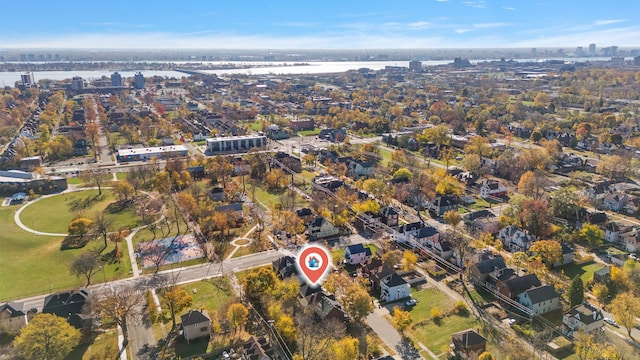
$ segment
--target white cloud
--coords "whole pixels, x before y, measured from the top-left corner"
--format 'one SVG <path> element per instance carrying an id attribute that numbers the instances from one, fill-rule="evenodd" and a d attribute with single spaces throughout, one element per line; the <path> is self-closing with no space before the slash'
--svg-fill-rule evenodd
<path id="1" fill-rule="evenodd" d="M 423 29 L 429 26 L 431 23 L 424 21 L 419 21 L 415 22 L 412 22 L 408 24 L 409 29 L 410 28 L 419 29 Z"/>
<path id="2" fill-rule="evenodd" d="M 484 0 L 479 0 L 477 1 L 463 1 L 463 4 L 469 6 L 473 8 L 486 8 L 487 6 L 487 5 Z"/>
<path id="3" fill-rule="evenodd" d="M 503 7 L 504 10 L 508 10 L 512 11 L 517 9 L 514 7 Z"/>
<path id="4" fill-rule="evenodd" d="M 447 2 L 450 0 L 435 0 L 438 2 Z"/>
<path id="5" fill-rule="evenodd" d="M 599 26 L 614 24 L 619 23 L 627 22 L 629 20 L 627 19 L 610 19 L 606 20 L 598 20 L 594 22 L 594 25 Z"/>
<path id="6" fill-rule="evenodd" d="M 458 28 L 460 29 L 455 29 L 454 31 L 459 34 L 463 34 L 468 32 L 475 31 L 475 29 L 469 28 Z"/>
<path id="7" fill-rule="evenodd" d="M 473 27 L 477 29 L 490 29 L 511 26 L 511 24 L 510 23 L 502 22 L 495 22 L 491 23 L 480 23 L 472 24 Z"/>

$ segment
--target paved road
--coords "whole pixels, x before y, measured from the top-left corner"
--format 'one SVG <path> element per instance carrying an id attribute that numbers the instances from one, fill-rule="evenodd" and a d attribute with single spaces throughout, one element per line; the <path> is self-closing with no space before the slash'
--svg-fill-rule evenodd
<path id="1" fill-rule="evenodd" d="M 380 338 L 384 343 L 396 353 L 393 359 L 424 359 L 412 346 L 402 339 L 401 335 L 397 331 L 384 317 L 390 313 L 386 308 L 378 308 L 366 318 L 365 322 Z"/>

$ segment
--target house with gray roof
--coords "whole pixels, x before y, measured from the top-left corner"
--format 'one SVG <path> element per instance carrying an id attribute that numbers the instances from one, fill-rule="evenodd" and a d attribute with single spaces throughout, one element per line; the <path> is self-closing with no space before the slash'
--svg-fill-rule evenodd
<path id="1" fill-rule="evenodd" d="M 565 328 L 565 331 L 570 335 L 574 332 L 579 330 L 588 333 L 592 332 L 603 327 L 604 325 L 603 321 L 604 317 L 602 311 L 598 309 L 594 306 L 588 303 L 584 303 L 574 307 L 565 313 L 564 312 L 562 324 Z"/>
<path id="2" fill-rule="evenodd" d="M 0 306 L 0 329 L 5 332 L 12 333 L 17 333 L 22 327 L 26 326 L 28 322 L 27 315 L 27 311 L 24 310 L 24 303 L 20 302 L 9 302 Z"/>
<path id="3" fill-rule="evenodd" d="M 561 309 L 560 296 L 552 286 L 546 285 L 532 288 L 518 295 L 518 302 L 528 308 L 531 316 L 537 316 L 556 310 Z"/>

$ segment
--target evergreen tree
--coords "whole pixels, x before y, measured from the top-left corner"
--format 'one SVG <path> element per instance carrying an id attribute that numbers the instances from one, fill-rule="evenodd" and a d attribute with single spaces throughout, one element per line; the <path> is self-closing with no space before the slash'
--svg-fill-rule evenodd
<path id="1" fill-rule="evenodd" d="M 573 280 L 571 286 L 569 290 L 569 298 L 570 306 L 573 307 L 579 305 L 583 302 L 584 298 L 584 285 L 582 279 L 577 275 Z"/>

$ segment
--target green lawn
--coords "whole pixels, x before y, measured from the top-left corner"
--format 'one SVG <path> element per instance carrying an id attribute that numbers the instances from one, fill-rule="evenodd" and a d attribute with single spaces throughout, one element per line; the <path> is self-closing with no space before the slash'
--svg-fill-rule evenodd
<path id="1" fill-rule="evenodd" d="M 88 249 L 101 248 L 102 244 L 96 241 L 90 242 L 85 248 L 60 251 L 63 237 L 37 236 L 24 231 L 17 226 L 13 219 L 13 213 L 18 206 L 0 207 L 0 222 L 3 230 L 0 234 L 0 243 L 2 247 L 0 254 L 0 302 L 76 287 L 84 285 L 84 280 L 69 274 L 69 267 L 74 258 Z M 130 267 L 126 245 L 120 244 L 122 256 L 120 263 L 108 264 L 94 276 L 93 282 L 98 283 L 107 280 L 124 278 L 129 276 Z M 106 254 L 113 250 L 113 245 L 109 244 Z"/>
<path id="2" fill-rule="evenodd" d="M 594 262 L 590 262 L 582 265 L 570 264 L 566 265 L 556 268 L 555 271 L 564 271 L 565 275 L 572 279 L 577 275 L 579 275 L 584 283 L 593 279 L 594 272 L 604 268 L 604 265 Z"/>
<path id="3" fill-rule="evenodd" d="M 135 205 L 128 206 L 123 209 L 119 209 L 114 207 L 116 200 L 109 189 L 103 189 L 102 194 L 98 196 L 98 190 L 89 190 L 77 192 L 61 194 L 47 198 L 41 200 L 28 206 L 21 214 L 21 219 L 26 226 L 35 230 L 53 233 L 66 233 L 69 224 L 76 216 L 81 215 L 91 218 L 98 213 L 104 212 L 106 216 L 114 221 L 113 228 L 116 229 L 123 226 L 128 227 L 133 227 L 137 226 L 140 220 L 136 213 Z"/>
<path id="4" fill-rule="evenodd" d="M 271 209 L 276 205 L 274 204 L 280 203 L 280 197 L 284 192 L 276 193 L 272 193 L 267 191 L 262 187 L 257 186 L 255 192 L 256 200 L 260 201 L 263 204 Z"/>
<path id="5" fill-rule="evenodd" d="M 105 359 L 115 359 L 119 352 L 117 341 L 117 332 L 114 328 L 102 333 L 101 333 L 96 337 L 92 343 L 82 344 L 75 348 L 72 353 L 65 358 L 67 360 L 82 360 Z"/>
<path id="6" fill-rule="evenodd" d="M 192 308 L 203 308 L 209 312 L 215 311 L 222 305 L 230 301 L 235 298 L 233 291 L 230 286 L 228 278 L 224 277 L 218 277 L 181 285 L 182 288 L 189 292 L 193 299 Z M 215 264 L 214 264 L 211 266 L 220 266 Z M 187 308 L 184 312 L 185 314 L 188 310 Z"/>
<path id="7" fill-rule="evenodd" d="M 445 314 L 449 312 L 456 302 L 454 301 L 445 294 L 434 288 L 428 288 L 428 289 L 412 292 L 412 297 L 418 300 L 418 304 L 410 310 L 411 316 L 416 325 L 406 333 L 415 340 L 422 343 L 435 353 L 440 354 L 443 347 L 451 341 L 451 334 L 477 326 L 476 319 L 473 315 L 465 316 L 451 315 L 444 318 L 439 325 L 429 320 L 431 309 L 437 307 Z M 425 323 L 417 325 L 420 322 Z"/>
<path id="8" fill-rule="evenodd" d="M 380 166 L 386 167 L 388 164 L 390 160 L 392 151 L 386 148 L 380 147 L 378 147 L 379 151 L 379 154 L 382 158 L 380 162 Z"/>
<path id="9" fill-rule="evenodd" d="M 320 134 L 321 130 L 320 128 L 316 128 L 313 130 L 298 131 L 297 134 L 301 136 L 316 136 Z"/>

